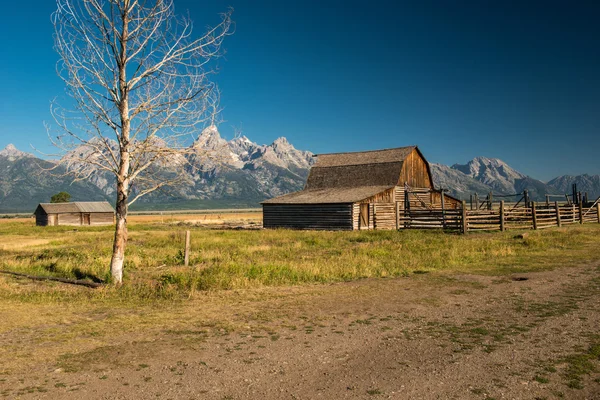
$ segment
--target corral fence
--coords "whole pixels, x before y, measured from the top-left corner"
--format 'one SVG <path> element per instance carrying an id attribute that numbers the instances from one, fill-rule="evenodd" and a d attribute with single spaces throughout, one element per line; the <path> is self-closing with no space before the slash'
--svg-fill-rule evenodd
<path id="1" fill-rule="evenodd" d="M 582 203 L 561 205 L 556 202 L 549 205 L 530 202 L 530 206 L 515 207 L 511 205 L 506 206 L 502 200 L 499 207 L 489 210 L 469 210 L 465 201 L 461 209 L 450 209 L 446 210 L 434 209 L 411 209 L 407 210 L 397 209 L 397 216 L 396 229 L 445 229 L 464 233 L 478 231 L 501 231 L 521 229 L 541 229 L 565 226 L 573 224 L 600 223 L 600 204 L 596 203 L 587 207 Z M 393 228 L 390 226 L 375 226 L 380 229 Z"/>
<path id="2" fill-rule="evenodd" d="M 465 233 L 471 231 L 501 231 L 517 229 L 541 229 L 564 226 L 572 224 L 600 223 L 600 205 L 598 201 L 586 207 L 583 203 L 560 205 L 557 201 L 553 204 L 530 202 L 529 206 L 517 207 L 510 207 L 501 202 L 499 209 L 485 210 L 468 210 L 464 201 L 463 204 L 463 215 L 461 231 Z"/>
<path id="3" fill-rule="evenodd" d="M 397 202 L 394 209 L 393 205 L 382 205 L 380 210 L 375 205 L 375 229 L 393 229 L 390 216 L 395 214 L 396 219 L 395 229 L 444 229 L 463 233 L 481 231 L 503 231 L 519 229 L 542 229 L 565 226 L 575 224 L 600 223 L 600 198 L 594 202 L 584 202 L 580 196 L 578 204 L 573 202 L 568 198 L 566 203 L 550 202 L 547 195 L 545 202 L 537 203 L 529 200 L 526 192 L 517 202 L 509 202 L 501 201 L 493 203 L 490 194 L 487 205 L 482 207 L 480 202 L 473 201 L 468 206 L 466 201 L 458 202 L 451 208 L 445 208 L 443 200 L 441 206 L 410 207 L 408 202 Z M 382 223 L 377 225 L 378 213 L 382 213 Z"/>

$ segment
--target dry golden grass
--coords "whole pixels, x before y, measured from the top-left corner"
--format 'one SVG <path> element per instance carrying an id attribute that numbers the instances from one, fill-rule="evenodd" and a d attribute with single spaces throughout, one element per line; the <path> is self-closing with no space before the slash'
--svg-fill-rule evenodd
<path id="1" fill-rule="evenodd" d="M 401 231 L 321 232 L 277 230 L 224 230 L 206 229 L 192 222 L 198 217 L 191 214 L 188 220 L 167 222 L 143 221 L 131 223 L 125 268 L 125 285 L 119 289 L 111 288 L 91 292 L 59 289 L 60 285 L 29 285 L 12 277 L 0 276 L 0 298 L 12 298 L 30 301 L 61 301 L 84 298 L 136 301 L 143 303 L 152 300 L 190 297 L 204 291 L 269 286 L 279 286 L 346 281 L 374 277 L 409 276 L 414 273 L 442 270 L 498 274 L 547 268 L 557 261 L 568 263 L 593 259 L 600 244 L 600 224 L 594 224 L 531 232 L 524 238 L 515 238 L 515 231 L 460 235 L 438 231 Z M 36 275 L 108 281 L 113 232 L 111 227 L 36 227 L 33 220 L 0 225 L 0 269 Z M 182 267 L 185 230 L 192 230 L 192 244 L 189 269 Z M 239 218 L 239 214 L 228 214 L 226 218 Z M 219 214 L 210 216 L 216 221 Z M 143 216 L 157 219 L 161 216 Z"/>
<path id="2" fill-rule="evenodd" d="M 258 212 L 246 213 L 219 213 L 177 214 L 159 215 L 155 214 L 149 215 L 130 215 L 128 218 L 128 222 L 132 224 L 155 223 L 162 223 L 185 222 L 195 224 L 221 224 L 231 222 L 243 221 L 248 222 L 262 222 L 262 213 Z"/>

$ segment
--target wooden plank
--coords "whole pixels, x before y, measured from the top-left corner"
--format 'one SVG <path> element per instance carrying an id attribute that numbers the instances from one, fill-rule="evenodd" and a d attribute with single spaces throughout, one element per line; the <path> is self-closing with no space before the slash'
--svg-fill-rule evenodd
<path id="1" fill-rule="evenodd" d="M 537 228 L 537 217 L 536 208 L 536 204 L 535 202 L 531 202 L 532 213 L 533 229 L 536 230 Z"/>
<path id="2" fill-rule="evenodd" d="M 505 231 L 505 220 L 504 211 L 505 206 L 504 203 L 506 203 L 502 200 L 500 203 L 500 229 L 501 231 Z"/>
<path id="3" fill-rule="evenodd" d="M 468 229 L 467 222 L 467 216 L 466 201 L 463 200 L 462 203 L 462 225 L 462 229 L 461 230 L 463 234 L 467 233 L 467 227 Z"/>
<path id="4" fill-rule="evenodd" d="M 186 229 L 185 244 L 184 262 L 184 266 L 187 267 L 189 266 L 189 262 L 190 242 L 190 231 Z"/>

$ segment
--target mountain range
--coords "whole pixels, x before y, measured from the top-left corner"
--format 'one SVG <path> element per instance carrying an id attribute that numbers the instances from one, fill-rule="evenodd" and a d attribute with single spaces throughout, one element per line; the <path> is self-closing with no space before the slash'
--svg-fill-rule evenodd
<path id="1" fill-rule="evenodd" d="M 312 153 L 297 149 L 282 136 L 269 145 L 260 145 L 243 136 L 228 141 L 222 138 L 217 128 L 213 126 L 203 130 L 182 156 L 173 160 L 171 168 L 184 168 L 184 183 L 167 190 L 158 191 L 140 199 L 134 208 L 141 209 L 175 209 L 230 208 L 255 206 L 262 200 L 302 189 L 311 167 L 315 161 Z M 93 169 L 89 170 L 87 179 L 75 182 L 67 175 L 63 165 L 38 158 L 9 145 L 0 152 L 0 213 L 33 211 L 39 202 L 48 202 L 51 195 L 61 191 L 68 191 L 72 196 L 72 200 L 103 200 L 114 201 L 114 177 Z M 512 195 L 528 190 L 532 199 L 543 200 L 546 194 L 564 195 L 571 192 L 571 183 L 576 183 L 579 191 L 588 192 L 589 197 L 594 199 L 600 196 L 600 175 L 560 176 L 545 183 L 517 171 L 499 159 L 482 157 L 477 157 L 463 165 L 457 164 L 450 166 L 431 163 L 431 169 L 436 187 L 448 189 L 449 193 L 459 198 L 468 199 L 471 193 L 478 193 L 481 199 L 491 192 L 496 195 Z M 91 150 L 81 147 L 65 155 L 63 161 L 68 161 Z M 507 197 L 508 201 L 518 199 Z"/>

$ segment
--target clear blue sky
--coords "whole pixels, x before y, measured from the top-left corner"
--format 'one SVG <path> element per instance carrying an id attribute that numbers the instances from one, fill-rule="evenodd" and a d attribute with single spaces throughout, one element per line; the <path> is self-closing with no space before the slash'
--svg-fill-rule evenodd
<path id="1" fill-rule="evenodd" d="M 217 13 L 233 6 L 237 32 L 224 43 L 228 55 L 219 61 L 220 72 L 216 79 L 221 88 L 224 123 L 221 128 L 225 137 L 233 136 L 233 126 L 242 128 L 243 134 L 260 143 L 269 143 L 279 136 L 285 136 L 297 147 L 318 153 L 383 148 L 417 144 L 430 161 L 448 164 L 463 163 L 478 155 L 500 158 L 525 173 L 544 181 L 561 174 L 600 173 L 600 2 L 450 1 L 346 1 L 174 0 L 179 13 L 188 11 L 198 30 L 218 21 Z M 56 76 L 50 16 L 55 7 L 53 0 L 32 0 L 25 2 L 4 2 L 0 19 L 0 148 L 11 142 L 26 151 L 31 143 L 45 150 L 49 149 L 43 121 L 49 121 L 49 101 L 64 92 L 63 84 Z"/>

